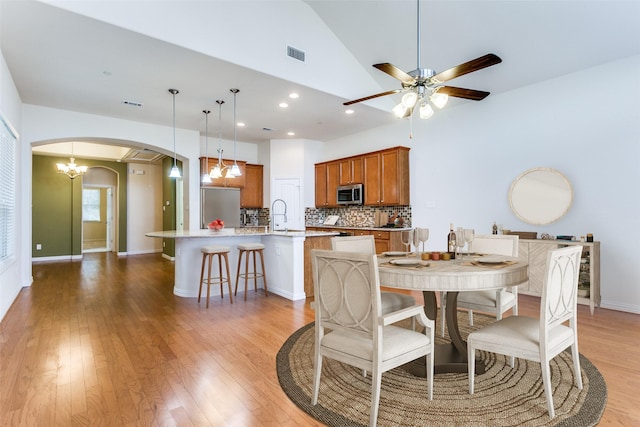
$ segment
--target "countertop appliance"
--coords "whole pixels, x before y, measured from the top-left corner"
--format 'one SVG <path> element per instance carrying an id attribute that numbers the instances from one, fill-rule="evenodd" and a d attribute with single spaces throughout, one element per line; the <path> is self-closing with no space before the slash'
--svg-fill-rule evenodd
<path id="1" fill-rule="evenodd" d="M 345 185 L 337 187 L 337 205 L 362 205 L 364 198 L 363 188 L 363 184 L 353 184 L 351 185 Z"/>
<path id="2" fill-rule="evenodd" d="M 240 190 L 235 188 L 201 188 L 201 228 L 206 229 L 209 222 L 218 218 L 222 219 L 225 223 L 225 228 L 236 228 L 241 226 L 240 203 Z"/>

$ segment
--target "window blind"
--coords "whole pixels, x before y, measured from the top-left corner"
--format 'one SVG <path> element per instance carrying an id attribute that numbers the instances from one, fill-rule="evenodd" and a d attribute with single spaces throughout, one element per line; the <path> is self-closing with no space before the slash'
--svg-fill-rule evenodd
<path id="1" fill-rule="evenodd" d="M 0 272 L 9 263 L 15 253 L 16 231 L 15 221 L 16 213 L 16 156 L 17 134 L 3 116 L 0 115 Z"/>

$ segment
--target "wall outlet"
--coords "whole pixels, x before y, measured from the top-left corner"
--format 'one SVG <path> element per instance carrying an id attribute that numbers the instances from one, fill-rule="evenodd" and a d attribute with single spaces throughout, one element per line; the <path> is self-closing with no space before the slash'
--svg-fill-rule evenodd
<path id="1" fill-rule="evenodd" d="M 42 244 L 36 244 L 36 250 L 42 250 Z"/>

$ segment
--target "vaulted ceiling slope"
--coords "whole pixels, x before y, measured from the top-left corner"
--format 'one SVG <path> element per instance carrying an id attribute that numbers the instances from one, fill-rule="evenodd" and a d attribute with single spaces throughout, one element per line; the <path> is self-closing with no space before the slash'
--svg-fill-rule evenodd
<path id="1" fill-rule="evenodd" d="M 0 37 L 2 52 L 24 103 L 171 126 L 171 96 L 167 90 L 173 86 L 181 91 L 176 99 L 177 127 L 204 132 L 203 107 L 216 111 L 215 99 L 227 100 L 223 116 L 224 138 L 232 138 L 231 87 L 239 88 L 237 115 L 247 126 L 238 131 L 238 140 L 257 143 L 271 139 L 292 138 L 286 133 L 295 132 L 293 137 L 325 141 L 395 121 L 389 110 L 399 100 L 397 95 L 353 106 L 355 114 L 345 115 L 344 101 L 399 87 L 397 81 L 372 67 L 373 63 L 390 62 L 406 71 L 416 69 L 416 3 L 412 0 L 363 1 L 359 0 L 166 1 L 158 2 L 111 1 L 93 2 L 0 0 Z M 489 91 L 493 95 L 640 53 L 640 1 L 438 1 L 424 0 L 421 4 L 421 66 L 440 71 L 490 52 L 502 57 L 502 64 L 455 79 L 455 85 Z M 287 56 L 287 46 L 304 52 L 305 62 Z M 594 94 L 607 88 L 605 75 L 602 82 L 594 82 Z M 216 135 L 217 124 L 210 122 L 210 135 Z M 300 93 L 300 99 L 288 99 L 289 92 Z M 290 106 L 284 110 L 277 104 L 287 102 Z M 138 108 L 122 101 L 144 104 Z"/>

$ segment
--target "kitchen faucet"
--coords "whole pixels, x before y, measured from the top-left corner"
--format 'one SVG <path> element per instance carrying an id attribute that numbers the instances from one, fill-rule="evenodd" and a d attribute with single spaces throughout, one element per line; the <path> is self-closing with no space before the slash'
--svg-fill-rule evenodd
<path id="1" fill-rule="evenodd" d="M 285 223 L 287 222 L 287 206 L 286 202 L 282 199 L 275 199 L 272 204 L 271 209 L 273 221 L 272 219 L 272 231 L 275 231 L 276 226 L 275 221 L 275 219 L 276 215 L 282 215 Z M 284 213 L 280 214 L 276 214 L 274 209 L 275 205 L 278 201 L 282 203 L 284 206 Z M 285 232 L 287 231 L 287 227 L 285 227 Z"/>

